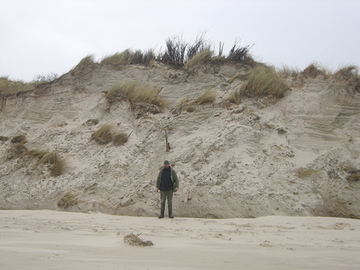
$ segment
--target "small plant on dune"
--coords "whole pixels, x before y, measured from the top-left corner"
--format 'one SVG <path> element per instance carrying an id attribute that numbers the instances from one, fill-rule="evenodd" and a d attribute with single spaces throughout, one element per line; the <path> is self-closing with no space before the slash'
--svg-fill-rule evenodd
<path id="1" fill-rule="evenodd" d="M 277 73 L 282 77 L 286 78 L 291 77 L 295 78 L 296 77 L 300 74 L 300 70 L 298 68 L 289 66 L 283 64 L 281 68 L 277 70 Z"/>
<path id="2" fill-rule="evenodd" d="M 39 160 L 43 158 L 48 152 L 43 150 L 37 149 L 32 149 L 34 150 L 30 150 L 24 153 L 24 156 L 32 156 L 38 158 Z"/>
<path id="3" fill-rule="evenodd" d="M 300 178 L 305 178 L 315 174 L 319 171 L 311 168 L 299 168 L 298 171 L 297 176 Z"/>
<path id="4" fill-rule="evenodd" d="M 113 126 L 109 124 L 105 124 L 99 129 L 93 133 L 91 138 L 95 140 L 98 143 L 102 145 L 112 142 L 113 138 L 113 134 L 112 132 Z"/>
<path id="5" fill-rule="evenodd" d="M 159 95 L 162 88 L 157 88 L 135 82 L 129 82 L 125 83 L 115 84 L 110 90 L 106 97 L 109 104 L 111 104 L 115 102 L 124 100 L 128 101 L 132 104 L 141 102 L 155 105 L 162 108 L 168 104 L 166 100 Z"/>
<path id="6" fill-rule="evenodd" d="M 119 133 L 114 136 L 113 143 L 115 146 L 119 146 L 125 144 L 128 140 L 128 135 L 125 133 Z"/>
<path id="7" fill-rule="evenodd" d="M 211 63 L 213 54 L 213 52 L 209 50 L 204 50 L 197 54 L 196 54 L 191 58 L 187 61 L 184 67 L 185 70 L 191 69 L 199 65 L 204 65 L 210 63 Z"/>
<path id="8" fill-rule="evenodd" d="M 301 76 L 305 78 L 315 78 L 319 76 L 321 76 L 324 78 L 328 78 L 331 74 L 331 72 L 320 65 L 319 63 L 315 62 L 313 63 L 312 63 L 300 73 Z"/>
<path id="9" fill-rule="evenodd" d="M 50 73 L 46 75 L 37 75 L 33 81 L 35 84 L 39 84 L 51 82 L 58 78 L 60 76 L 56 73 Z"/>
<path id="10" fill-rule="evenodd" d="M 227 57 L 227 60 L 233 63 L 241 63 L 248 59 L 246 58 L 249 57 L 249 51 L 252 46 L 248 45 L 248 46 L 241 47 L 237 44 L 236 40 L 235 42 L 232 48 L 231 48 Z"/>
<path id="11" fill-rule="evenodd" d="M 48 164 L 52 165 L 50 169 L 51 175 L 52 176 L 58 176 L 62 174 L 65 168 L 65 161 L 58 155 L 56 151 L 52 151 L 54 152 L 48 152 L 44 154 L 39 160 L 36 164 L 35 166 L 37 166 L 41 164 Z M 41 156 L 42 154 L 43 153 L 39 153 L 39 156 Z"/>
<path id="12" fill-rule="evenodd" d="M 68 192 L 58 201 L 57 206 L 62 209 L 65 210 L 69 209 L 69 208 L 78 204 L 78 199 L 76 195 L 70 191 L 71 192 Z"/>
<path id="13" fill-rule="evenodd" d="M 201 94 L 198 97 L 194 102 L 196 104 L 203 105 L 207 104 L 211 104 L 215 101 L 216 97 L 216 93 L 213 89 L 209 88 L 208 88 Z"/>
<path id="14" fill-rule="evenodd" d="M 162 59 L 163 62 L 172 66 L 175 68 L 181 68 L 183 67 L 185 63 L 186 49 L 188 45 L 189 44 L 185 42 L 179 37 L 174 36 L 176 37 L 168 38 L 166 41 L 166 49 L 167 49 Z"/>
<path id="15" fill-rule="evenodd" d="M 105 57 L 100 63 L 100 64 L 109 66 L 113 68 L 118 69 L 124 66 L 132 64 L 142 64 L 146 65 L 150 63 L 151 61 L 155 60 L 156 57 L 153 50 L 151 49 L 145 52 L 140 51 L 142 50 L 136 50 L 134 53 L 132 50 L 128 49 L 120 53 L 116 53 L 113 55 Z"/>
<path id="16" fill-rule="evenodd" d="M 10 159 L 11 159 L 23 156 L 28 150 L 25 145 L 25 142 L 22 142 L 18 143 L 14 143 L 7 151 L 7 158 Z"/>
<path id="17" fill-rule="evenodd" d="M 0 137 L 0 141 L 8 141 L 9 139 L 9 137 L 1 136 Z"/>
<path id="18" fill-rule="evenodd" d="M 241 94 L 251 97 L 257 97 L 272 96 L 280 98 L 284 96 L 285 92 L 289 89 L 289 87 L 286 82 L 277 75 L 274 68 L 269 67 L 265 66 L 257 66 L 250 72 L 247 83 L 242 86 L 241 90 Z"/>
<path id="19" fill-rule="evenodd" d="M 14 136 L 11 140 L 12 143 L 26 143 L 27 141 L 26 137 L 23 135 L 17 135 L 19 136 Z"/>
<path id="20" fill-rule="evenodd" d="M 238 105 L 241 103 L 241 99 L 240 92 L 239 90 L 235 90 L 231 92 L 227 98 L 227 100 L 231 103 Z"/>
<path id="21" fill-rule="evenodd" d="M 350 171 L 351 175 L 347 177 L 347 180 L 351 183 L 355 181 L 359 181 L 360 179 L 360 171 L 353 171 L 355 172 L 351 172 Z"/>
<path id="22" fill-rule="evenodd" d="M 345 81 L 350 89 L 354 90 L 352 91 L 360 92 L 360 79 L 359 70 L 357 66 L 353 65 L 349 65 L 341 68 L 334 73 L 333 78 L 334 78 L 341 81 Z"/>

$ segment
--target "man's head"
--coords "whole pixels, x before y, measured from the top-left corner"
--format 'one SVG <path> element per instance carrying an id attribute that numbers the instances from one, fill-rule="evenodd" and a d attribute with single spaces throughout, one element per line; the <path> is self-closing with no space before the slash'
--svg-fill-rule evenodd
<path id="1" fill-rule="evenodd" d="M 168 168 L 170 165 L 169 161 L 167 160 L 165 160 L 164 163 L 164 167 Z"/>

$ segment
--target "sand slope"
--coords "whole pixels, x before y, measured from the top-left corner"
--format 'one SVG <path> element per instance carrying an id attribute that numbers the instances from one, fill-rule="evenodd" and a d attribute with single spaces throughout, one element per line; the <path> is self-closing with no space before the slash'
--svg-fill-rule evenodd
<path id="1" fill-rule="evenodd" d="M 273 215 L 360 217 L 360 181 L 348 182 L 349 171 L 360 170 L 360 93 L 351 93 L 344 84 L 330 79 L 314 78 L 305 79 L 303 84 L 290 80 L 291 90 L 280 100 L 244 98 L 240 105 L 227 106 L 225 99 L 234 90 L 238 89 L 244 82 L 239 80 L 230 81 L 231 77 L 245 71 L 235 66 L 223 65 L 216 71 L 201 69 L 193 73 L 175 70 L 160 64 L 147 67 L 133 65 L 114 70 L 97 64 L 86 66 L 79 65 L 52 83 L 43 85 L 32 92 L 7 97 L 0 113 L 0 135 L 11 137 L 22 134 L 29 140 L 25 145 L 28 149 L 44 148 L 51 151 L 56 150 L 66 160 L 67 168 L 64 174 L 58 177 L 51 177 L 47 164 L 36 166 L 36 158 L 14 154 L 14 145 L 9 141 L 0 141 L 0 209 L 48 209 L 59 210 L 58 203 L 66 195 L 70 194 L 73 199 L 66 210 L 79 212 L 96 211 L 111 214 L 156 217 L 159 211 L 159 195 L 154 190 L 156 175 L 165 158 L 170 160 L 180 179 L 180 190 L 174 198 L 174 212 L 177 216 L 207 218 L 255 217 Z M 135 80 L 162 88 L 161 95 L 169 101 L 169 105 L 163 112 L 155 114 L 125 102 L 108 105 L 105 98 L 106 93 L 115 83 Z M 99 145 L 90 137 L 102 124 L 112 123 L 116 132 L 132 133 L 125 146 Z M 218 94 L 214 104 L 198 106 L 192 113 L 177 108 L 178 103 L 184 96 L 193 99 L 210 87 Z M 165 152 L 165 136 L 166 132 L 171 146 L 171 151 Z M 88 125 L 88 119 L 99 119 L 99 125 Z"/>

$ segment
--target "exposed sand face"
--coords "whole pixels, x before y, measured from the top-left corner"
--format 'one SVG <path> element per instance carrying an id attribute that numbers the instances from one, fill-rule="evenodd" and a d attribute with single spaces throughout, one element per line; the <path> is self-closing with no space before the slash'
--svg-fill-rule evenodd
<path id="1" fill-rule="evenodd" d="M 22 210 L 2 210 L 0 214 L 0 269 L 82 269 L 86 270 L 95 269 L 278 269 L 360 269 L 360 221 L 351 219 L 314 217 L 292 217 L 276 216 L 251 219 L 208 219 L 188 218 L 162 219 L 143 217 L 114 216 L 97 213 L 74 213 L 43 210 L 26 211 Z M 123 243 L 124 235 L 141 233 L 140 238 L 154 242 L 154 247 L 133 247 Z"/>
<path id="2" fill-rule="evenodd" d="M 35 166 L 37 159 L 32 157 L 11 157 L 11 141 L 0 142 L 0 209 L 48 209 L 59 210 L 57 203 L 69 191 L 74 197 L 74 203 L 67 210 L 80 212 L 95 211 L 111 214 L 156 217 L 159 213 L 159 194 L 155 192 L 155 180 L 160 166 L 166 158 L 173 164 L 180 180 L 180 190 L 174 197 L 174 214 L 178 216 L 203 218 L 208 217 L 226 218 L 276 215 L 360 217 L 360 180 L 350 183 L 347 179 L 350 169 L 360 169 L 360 93 L 349 94 L 342 85 L 321 79 L 308 79 L 302 87 L 293 87 L 284 98 L 273 103 L 268 100 L 244 99 L 240 106 L 225 107 L 224 99 L 244 82 L 236 81 L 230 84 L 229 79 L 239 71 L 233 66 L 222 66 L 218 73 L 200 71 L 192 75 L 159 65 L 154 67 L 128 66 L 120 70 L 112 70 L 99 66 L 88 68 L 77 67 L 57 80 L 32 93 L 8 99 L 0 114 L 0 135 L 10 137 L 24 133 L 29 141 L 24 145 L 29 149 L 40 147 L 57 151 L 66 160 L 68 167 L 64 174 L 58 177 L 51 177 L 47 165 Z M 161 93 L 171 104 L 162 113 L 154 114 L 133 110 L 127 102 L 117 103 L 109 107 L 105 99 L 104 91 L 108 91 L 114 83 L 135 80 L 163 88 Z M 114 131 L 132 134 L 125 146 L 99 145 L 90 139 L 92 133 L 105 123 L 114 123 Z M 184 111 L 178 113 L 174 109 L 182 97 L 194 98 L 210 87 L 217 92 L 215 104 L 200 106 L 192 113 Z M 165 131 L 172 149 L 165 152 Z M 88 119 L 99 119 L 99 125 L 87 125 Z M 301 168 L 308 169 L 309 175 L 298 176 Z"/>

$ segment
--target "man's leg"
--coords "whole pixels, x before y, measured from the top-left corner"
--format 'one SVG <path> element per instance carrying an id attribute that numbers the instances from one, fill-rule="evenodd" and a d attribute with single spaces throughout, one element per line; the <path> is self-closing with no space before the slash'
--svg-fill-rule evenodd
<path id="1" fill-rule="evenodd" d="M 167 200 L 168 198 L 168 208 L 169 218 L 174 218 L 172 214 L 172 202 L 173 194 L 173 190 L 169 190 L 168 193 Z"/>
<path id="2" fill-rule="evenodd" d="M 166 195 L 166 191 L 160 191 L 161 205 L 161 212 L 159 217 L 158 217 L 159 219 L 164 218 L 165 207 Z"/>

